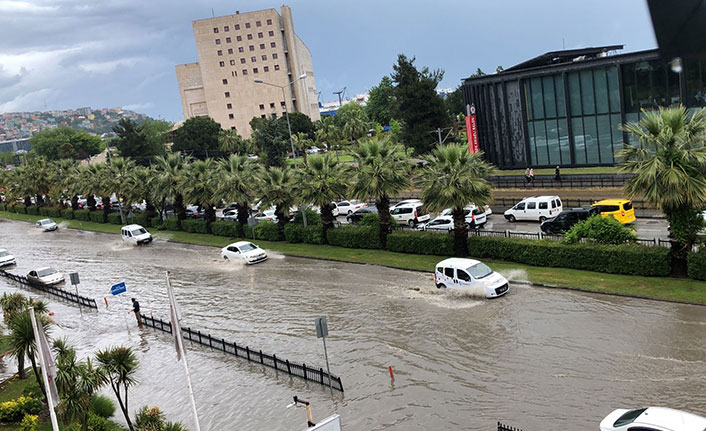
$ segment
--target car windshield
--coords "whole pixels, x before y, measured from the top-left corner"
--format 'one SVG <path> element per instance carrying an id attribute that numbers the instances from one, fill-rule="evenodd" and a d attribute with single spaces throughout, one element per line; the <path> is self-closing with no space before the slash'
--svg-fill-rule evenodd
<path id="1" fill-rule="evenodd" d="M 625 413 L 618 418 L 613 425 L 615 428 L 620 427 L 631 423 L 635 421 L 647 408 L 642 408 L 644 409 L 639 409 L 631 410 Z"/>
<path id="2" fill-rule="evenodd" d="M 493 273 L 493 272 L 488 266 L 483 263 L 479 263 L 467 268 L 467 272 L 471 274 L 473 278 L 478 279 L 483 278 Z"/>
<path id="3" fill-rule="evenodd" d="M 147 232 L 144 228 L 140 228 L 132 231 L 132 235 L 135 236 L 141 235 L 147 233 Z"/>
<path id="4" fill-rule="evenodd" d="M 39 277 L 43 277 L 51 275 L 56 273 L 57 271 L 54 269 L 50 268 L 46 268 L 46 269 L 39 270 L 37 273 Z"/>
<path id="5" fill-rule="evenodd" d="M 0 257 L 4 257 L 9 255 L 9 253 L 5 250 L 0 250 Z"/>
<path id="6" fill-rule="evenodd" d="M 52 223 L 52 221 L 48 219 L 43 219 L 45 220 L 40 220 L 39 223 L 43 225 Z"/>
<path id="7" fill-rule="evenodd" d="M 241 252 L 246 252 L 254 250 L 257 248 L 254 244 L 250 243 L 248 243 L 244 245 L 238 247 Z"/>

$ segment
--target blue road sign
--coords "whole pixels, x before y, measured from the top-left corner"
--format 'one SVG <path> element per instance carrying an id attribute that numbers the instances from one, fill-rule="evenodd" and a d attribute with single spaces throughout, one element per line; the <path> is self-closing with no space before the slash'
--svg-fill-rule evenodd
<path id="1" fill-rule="evenodd" d="M 121 282 L 112 286 L 110 290 L 112 295 L 118 295 L 122 293 L 126 292 L 126 287 L 125 282 Z"/>

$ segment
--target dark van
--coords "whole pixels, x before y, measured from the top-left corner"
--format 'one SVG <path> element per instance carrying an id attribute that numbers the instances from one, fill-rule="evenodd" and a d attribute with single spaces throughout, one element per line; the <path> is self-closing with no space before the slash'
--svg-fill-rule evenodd
<path id="1" fill-rule="evenodd" d="M 548 219 L 541 224 L 541 229 L 543 233 L 550 235 L 556 235 L 561 234 L 569 230 L 573 225 L 590 217 L 590 216 L 598 214 L 598 210 L 594 207 L 586 207 L 582 208 L 575 208 L 561 212 L 558 216 Z"/>

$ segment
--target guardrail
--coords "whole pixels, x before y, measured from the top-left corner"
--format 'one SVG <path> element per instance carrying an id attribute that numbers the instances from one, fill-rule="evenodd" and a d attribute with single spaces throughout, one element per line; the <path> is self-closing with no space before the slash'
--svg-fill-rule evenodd
<path id="1" fill-rule="evenodd" d="M 497 426 L 497 431 L 522 431 L 521 429 L 512 427 L 504 424 L 498 421 Z"/>
<path id="2" fill-rule="evenodd" d="M 241 346 L 234 342 L 227 341 L 223 338 L 218 338 L 187 327 L 182 327 L 183 338 L 199 344 L 220 350 L 224 352 L 277 370 L 295 376 L 344 392 L 341 378 L 327 373 L 323 368 L 311 368 L 304 363 L 300 364 L 279 358 L 275 354 L 270 355 L 262 352 L 262 350 L 252 349 L 247 346 Z M 141 313 L 142 322 L 155 329 L 172 334 L 171 322 L 145 315 Z"/>
<path id="3" fill-rule="evenodd" d="M 27 277 L 16 275 L 4 270 L 0 270 L 0 276 L 4 277 L 19 283 L 61 298 L 74 303 L 95 309 L 98 309 L 95 299 L 82 296 L 63 289 L 31 282 Z"/>
<path id="4" fill-rule="evenodd" d="M 524 197 L 495 197 L 492 206 L 497 206 L 510 208 L 519 202 L 528 197 L 536 195 L 537 194 L 528 193 L 528 195 Z M 590 206 L 596 202 L 597 202 L 603 199 L 564 199 L 560 197 L 564 209 L 579 207 Z M 632 203 L 635 210 L 656 210 L 656 208 L 648 205 L 645 201 L 639 200 L 633 200 Z"/>
<path id="5" fill-rule="evenodd" d="M 608 176 L 607 177 L 587 178 L 564 178 L 560 181 L 557 181 L 552 178 L 536 178 L 530 183 L 523 177 L 500 177 L 490 178 L 489 181 L 495 188 L 585 188 L 608 187 L 623 187 L 627 178 Z"/>

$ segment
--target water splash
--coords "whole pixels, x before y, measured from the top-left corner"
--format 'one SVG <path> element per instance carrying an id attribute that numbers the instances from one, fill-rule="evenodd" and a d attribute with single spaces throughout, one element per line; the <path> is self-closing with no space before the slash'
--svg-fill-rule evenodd
<path id="1" fill-rule="evenodd" d="M 67 221 L 63 221 L 57 224 L 59 229 L 65 229 L 69 227 L 69 223 Z"/>
<path id="2" fill-rule="evenodd" d="M 526 271 L 522 269 L 510 269 L 503 271 L 497 271 L 502 275 L 510 282 L 514 282 L 529 283 L 528 275 Z"/>

